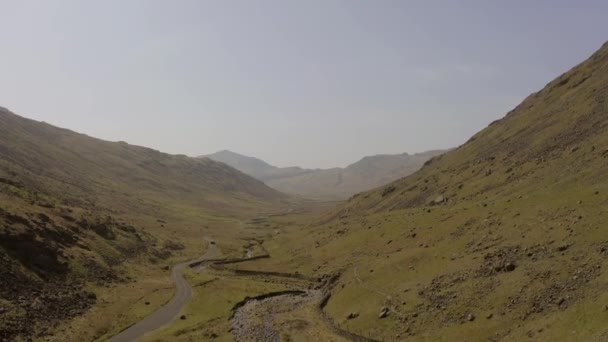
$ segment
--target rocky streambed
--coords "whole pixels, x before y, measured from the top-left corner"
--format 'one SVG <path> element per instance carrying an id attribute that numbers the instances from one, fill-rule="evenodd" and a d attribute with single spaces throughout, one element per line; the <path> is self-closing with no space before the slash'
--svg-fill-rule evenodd
<path id="1" fill-rule="evenodd" d="M 275 326 L 275 316 L 291 312 L 300 308 L 306 305 L 317 305 L 322 299 L 322 290 L 309 290 L 307 291 L 289 291 L 269 294 L 254 298 L 247 299 L 235 308 L 232 319 L 232 334 L 237 342 L 248 341 L 258 341 L 279 342 L 281 338 L 279 329 Z"/>

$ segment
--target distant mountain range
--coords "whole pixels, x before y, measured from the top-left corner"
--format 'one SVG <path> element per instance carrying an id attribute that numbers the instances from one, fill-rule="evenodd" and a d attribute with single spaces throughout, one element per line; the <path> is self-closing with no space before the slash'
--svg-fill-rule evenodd
<path id="1" fill-rule="evenodd" d="M 377 155 L 365 157 L 359 161 L 344 168 L 318 169 L 306 169 L 299 167 L 277 167 L 257 158 L 242 155 L 228 150 L 224 150 L 204 157 L 227 164 L 255 178 L 264 182 L 271 187 L 282 192 L 307 198 L 321 200 L 338 200 L 347 198 L 359 192 L 369 190 L 413 173 L 422 167 L 425 162 L 435 156 L 443 154 L 446 150 L 437 150 L 414 154 Z"/>

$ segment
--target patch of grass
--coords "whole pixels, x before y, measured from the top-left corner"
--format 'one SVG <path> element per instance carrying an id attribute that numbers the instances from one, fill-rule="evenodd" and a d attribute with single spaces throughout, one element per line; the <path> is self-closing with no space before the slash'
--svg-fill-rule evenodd
<path id="1" fill-rule="evenodd" d="M 263 294 L 287 289 L 286 285 L 253 280 L 255 279 L 223 277 L 205 273 L 197 274 L 189 272 L 187 278 L 195 284 L 206 283 L 202 286 L 195 286 L 193 298 L 184 310 L 185 320 L 178 320 L 169 326 L 148 336 L 144 337 L 141 341 L 189 341 L 193 339 L 204 340 L 209 339 L 212 335 L 218 337 L 220 341 L 231 341 L 232 337 L 229 331 L 231 310 L 237 303 L 248 297 L 252 297 Z"/>

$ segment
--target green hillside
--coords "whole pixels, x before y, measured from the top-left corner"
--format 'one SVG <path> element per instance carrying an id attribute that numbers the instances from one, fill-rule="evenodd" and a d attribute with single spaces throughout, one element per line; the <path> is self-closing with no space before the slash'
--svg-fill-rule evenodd
<path id="1" fill-rule="evenodd" d="M 61 323 L 86 312 L 100 303 L 97 297 L 120 289 L 123 297 L 112 299 L 126 308 L 132 298 L 129 288 L 140 287 L 143 280 L 154 278 L 160 280 L 141 293 L 170 285 L 166 268 L 174 263 L 175 259 L 192 258 L 201 255 L 207 243 L 203 237 L 234 236 L 239 221 L 260 212 L 276 210 L 286 204 L 286 197 L 256 180 L 224 164 L 209 160 L 175 156 L 121 142 L 107 142 L 18 116 L 0 108 L 0 316 L 0 340 L 11 340 L 44 335 Z M 225 253 L 242 248 L 239 241 L 225 237 Z M 105 328 L 88 327 L 90 335 L 103 334 Z M 107 327 L 117 322 L 105 319 Z M 104 298 L 105 307 L 112 306 Z"/>
<path id="2" fill-rule="evenodd" d="M 278 257 L 264 265 L 249 265 L 245 267 L 287 268 L 304 273 L 341 274 L 325 310 L 338 325 L 347 330 L 384 341 L 521 341 L 605 341 L 608 337 L 608 276 L 605 271 L 608 263 L 608 43 L 587 60 L 559 77 L 526 99 L 515 109 L 474 136 L 462 146 L 429 161 L 419 172 L 378 189 L 353 196 L 347 203 L 318 219 L 305 231 L 293 229 L 268 244 L 269 252 Z M 379 317 L 383 306 L 388 308 L 387 318 Z M 289 245 L 289 241 L 299 241 L 298 246 Z"/>

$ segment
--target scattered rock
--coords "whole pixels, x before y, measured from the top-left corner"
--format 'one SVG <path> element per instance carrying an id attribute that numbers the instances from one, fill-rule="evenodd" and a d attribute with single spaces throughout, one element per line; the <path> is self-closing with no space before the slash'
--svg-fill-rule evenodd
<path id="1" fill-rule="evenodd" d="M 438 195 L 431 203 L 431 204 L 436 205 L 444 204 L 447 203 L 447 197 L 443 195 Z"/>
<path id="2" fill-rule="evenodd" d="M 348 320 L 354 319 L 358 317 L 359 317 L 359 313 L 357 312 L 352 312 L 348 314 L 347 317 Z"/>
<path id="3" fill-rule="evenodd" d="M 396 187 L 394 185 L 390 185 L 386 187 L 385 187 L 382 193 L 382 197 L 384 197 L 392 193 L 396 190 Z"/>
<path id="4" fill-rule="evenodd" d="M 381 319 L 388 317 L 390 312 L 389 308 L 385 306 L 386 307 L 382 307 L 378 317 Z"/>
<path id="5" fill-rule="evenodd" d="M 474 314 L 470 313 L 469 313 L 466 318 L 467 320 L 467 321 L 471 322 L 475 320 L 475 318 L 476 318 Z"/>
<path id="6" fill-rule="evenodd" d="M 505 264 L 503 268 L 505 272 L 510 272 L 514 271 L 516 267 L 514 263 L 510 262 L 505 263 Z"/>

